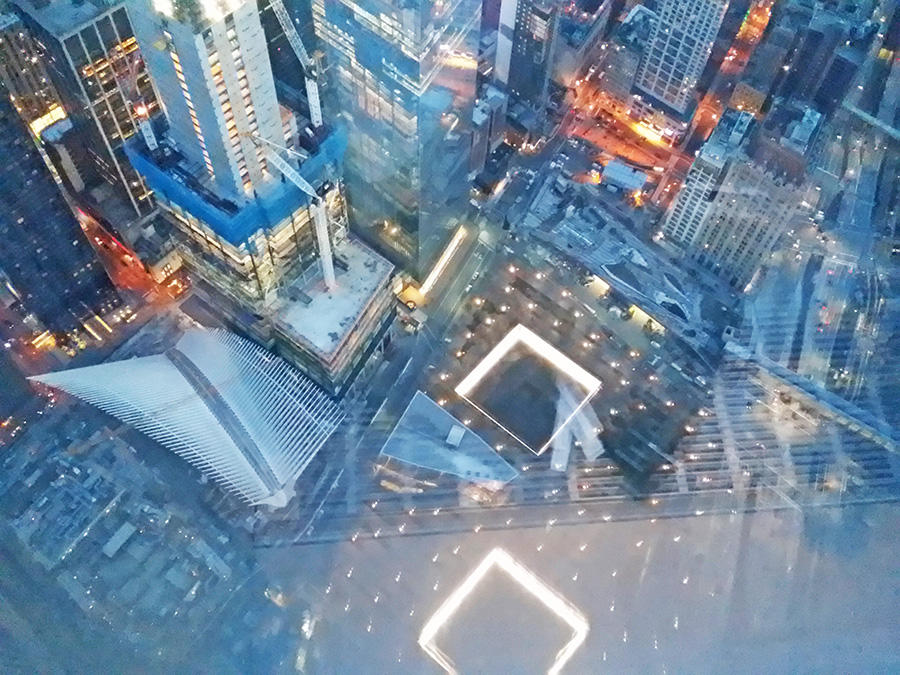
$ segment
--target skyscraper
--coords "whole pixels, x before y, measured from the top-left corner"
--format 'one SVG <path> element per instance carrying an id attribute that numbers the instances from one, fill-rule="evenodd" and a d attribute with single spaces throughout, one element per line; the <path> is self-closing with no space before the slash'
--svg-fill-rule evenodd
<path id="1" fill-rule="evenodd" d="M 762 263 L 769 255 L 799 209 L 802 198 L 800 187 L 803 181 L 803 171 L 790 160 L 782 162 L 788 152 L 777 146 L 752 149 L 748 161 L 737 161 L 731 164 L 707 215 L 692 252 L 694 258 L 721 276 L 734 287 L 742 288 L 750 282 Z"/>
<path id="2" fill-rule="evenodd" d="M 263 149 L 251 136 L 279 145 L 291 144 L 296 129 L 291 127 L 291 117 L 279 108 L 263 30 L 255 3 L 232 0 L 222 4 L 222 13 L 212 18 L 205 15 L 205 5 L 180 1 L 164 4 L 136 1 L 133 11 L 135 30 L 141 45 L 153 45 L 161 40 L 159 47 L 146 50 L 146 62 L 166 111 L 169 137 L 190 163 L 204 166 L 214 189 L 220 196 L 241 203 L 251 197 L 254 187 L 260 189 L 273 177 L 268 173 Z"/>
<path id="3" fill-rule="evenodd" d="M 41 325 L 52 331 L 67 331 L 78 326 L 86 318 L 118 304 L 118 296 L 43 161 L 23 122 L 11 107 L 5 90 L 0 86 L 0 156 L 4 157 L 0 171 L 0 270 L 0 278 L 4 277 L 23 315 L 33 315 Z"/>
<path id="4" fill-rule="evenodd" d="M 195 287 L 233 328 L 282 354 L 333 394 L 344 394 L 371 353 L 384 343 L 392 314 L 390 283 L 393 266 L 367 247 L 347 237 L 347 218 L 340 171 L 347 138 L 343 128 L 298 126 L 298 115 L 279 103 L 258 8 L 254 0 L 228 0 L 225 4 L 136 0 L 131 6 L 136 34 L 165 111 L 165 120 L 157 120 L 158 134 L 132 139 L 126 147 L 133 164 L 153 189 L 164 215 L 174 224 L 181 258 L 194 275 Z"/>
<path id="5" fill-rule="evenodd" d="M 837 49 L 813 99 L 814 103 L 819 111 L 830 116 L 840 105 L 850 91 L 865 56 L 864 52 L 857 48 L 846 47 Z"/>
<path id="6" fill-rule="evenodd" d="M 689 248 L 694 244 L 701 226 L 730 161 L 751 130 L 753 119 L 750 113 L 740 114 L 729 111 L 723 117 L 708 140 L 701 148 L 691 166 L 663 227 L 665 239 L 683 248 Z"/>
<path id="7" fill-rule="evenodd" d="M 451 237 L 468 195 L 467 173 L 476 78 L 481 0 L 457 0 L 453 2 L 378 0 L 329 2 L 312 0 L 316 32 L 325 48 L 328 86 L 333 95 L 326 103 L 333 115 L 342 114 L 350 127 L 346 172 L 349 204 L 359 233 L 397 263 L 422 278 Z"/>
<path id="8" fill-rule="evenodd" d="M 225 331 L 194 330 L 183 335 L 175 346 L 160 354 L 41 375 L 30 379 L 70 393 L 135 427 L 186 460 L 250 505 L 285 506 L 291 498 L 296 480 L 343 419 L 344 411 L 305 377 L 255 345 Z"/>
<path id="9" fill-rule="evenodd" d="M 503 0 L 501 4 L 494 75 L 495 80 L 505 88 L 513 100 L 525 104 L 533 110 L 542 110 L 547 101 L 547 90 L 552 68 L 558 10 L 556 3 L 543 0 Z"/>
<path id="10" fill-rule="evenodd" d="M 13 0 L 13 5 L 29 31 L 42 46 L 46 67 L 62 101 L 63 105 L 91 159 L 91 166 L 77 167 L 86 184 L 85 199 L 100 206 L 102 212 L 117 229 L 150 214 L 154 207 L 150 191 L 128 162 L 123 149 L 124 141 L 139 132 L 139 118 L 153 113 L 157 107 L 156 97 L 144 66 L 124 3 L 99 0 Z"/>
<path id="11" fill-rule="evenodd" d="M 552 79 L 565 86 L 571 86 L 583 72 L 595 63 L 602 60 L 603 52 L 601 48 L 607 35 L 610 16 L 617 15 L 621 8 L 613 9 L 619 0 L 597 0 L 593 2 L 570 5 L 575 11 L 558 10 L 557 38 L 553 51 Z"/>
<path id="12" fill-rule="evenodd" d="M 508 96 L 493 85 L 488 85 L 482 93 L 473 112 L 472 154 L 470 160 L 470 170 L 474 172 L 480 172 L 484 167 L 488 156 L 504 142 L 507 123 L 506 117 L 508 102 Z"/>
<path id="13" fill-rule="evenodd" d="M 791 58 L 787 75 L 783 81 L 779 94 L 783 96 L 803 100 L 811 100 L 828 69 L 829 64 L 836 50 L 845 38 L 850 26 L 826 12 L 820 14 L 815 11 L 809 24 L 800 31 L 799 43 Z"/>
<path id="14" fill-rule="evenodd" d="M 661 0 L 655 25 L 647 48 L 642 58 L 634 85 L 636 92 L 649 105 L 683 120 L 689 118 L 693 110 L 695 88 L 709 56 L 727 6 L 726 0 Z"/>
<path id="15" fill-rule="evenodd" d="M 669 240 L 682 248 L 685 254 L 724 278 L 732 286 L 742 288 L 748 284 L 798 211 L 802 200 L 801 187 L 805 179 L 805 163 L 802 157 L 753 129 L 750 114 L 729 111 L 695 161 L 664 227 L 664 233 Z"/>

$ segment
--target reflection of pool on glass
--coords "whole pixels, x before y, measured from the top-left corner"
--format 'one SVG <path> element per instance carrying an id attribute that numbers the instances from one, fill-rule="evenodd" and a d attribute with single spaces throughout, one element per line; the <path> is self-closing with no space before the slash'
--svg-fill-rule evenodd
<path id="1" fill-rule="evenodd" d="M 570 639 L 572 630 L 541 603 L 501 570 L 492 569 L 471 595 L 434 638 L 440 647 L 452 660 L 458 673 L 520 673 L 524 675 L 545 675 L 552 665 L 555 653 Z"/>

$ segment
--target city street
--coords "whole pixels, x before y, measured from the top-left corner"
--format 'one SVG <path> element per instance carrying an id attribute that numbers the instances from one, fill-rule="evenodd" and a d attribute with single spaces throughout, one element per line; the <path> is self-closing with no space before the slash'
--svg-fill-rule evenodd
<path id="1" fill-rule="evenodd" d="M 137 255 L 103 228 L 97 221 L 84 212 L 79 212 L 79 219 L 83 232 L 93 247 L 111 279 L 117 288 L 141 301 L 163 306 L 169 303 L 180 295 L 180 287 L 172 286 L 162 287 L 156 284 L 144 268 Z"/>

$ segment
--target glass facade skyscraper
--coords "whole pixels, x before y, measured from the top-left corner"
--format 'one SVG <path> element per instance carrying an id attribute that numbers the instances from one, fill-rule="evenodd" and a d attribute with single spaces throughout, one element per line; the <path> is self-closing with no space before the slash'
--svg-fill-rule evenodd
<path id="1" fill-rule="evenodd" d="M 204 297 L 231 328 L 284 356 L 334 395 L 344 395 L 362 370 L 367 358 L 382 345 L 394 315 L 390 281 L 394 266 L 346 234 L 347 212 L 340 175 L 347 137 L 342 125 L 301 126 L 302 117 L 278 100 L 264 32 L 256 0 L 230 0 L 217 4 L 180 0 L 167 4 L 151 0 L 135 0 L 129 4 L 135 31 L 164 110 L 157 147 L 148 147 L 145 137 L 130 140 L 126 149 L 134 166 L 150 187 L 163 214 L 175 227 L 175 241 L 181 260 L 191 272 L 194 292 Z"/>
<path id="2" fill-rule="evenodd" d="M 468 195 L 467 165 L 476 82 L 481 0 L 341 0 L 333 2 L 313 0 L 313 14 L 316 32 L 325 47 L 326 106 L 347 120 L 350 135 L 345 174 L 352 219 L 359 234 L 399 265 L 420 278 L 425 275 L 456 228 Z"/>

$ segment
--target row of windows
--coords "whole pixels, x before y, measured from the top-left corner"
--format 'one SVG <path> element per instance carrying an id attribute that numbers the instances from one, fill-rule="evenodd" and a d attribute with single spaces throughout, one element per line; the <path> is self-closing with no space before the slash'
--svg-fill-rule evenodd
<path id="1" fill-rule="evenodd" d="M 215 172 L 206 145 L 204 136 L 197 117 L 187 83 L 183 73 L 179 58 L 172 42 L 170 33 L 166 32 L 165 35 L 167 39 L 169 54 L 173 64 L 189 113 L 196 136 L 201 149 L 207 171 L 211 179 L 215 180 Z"/>

